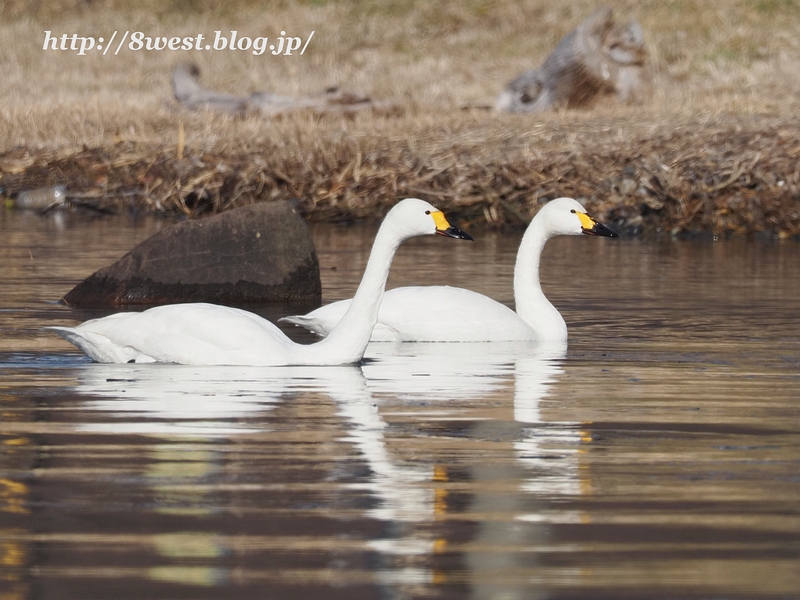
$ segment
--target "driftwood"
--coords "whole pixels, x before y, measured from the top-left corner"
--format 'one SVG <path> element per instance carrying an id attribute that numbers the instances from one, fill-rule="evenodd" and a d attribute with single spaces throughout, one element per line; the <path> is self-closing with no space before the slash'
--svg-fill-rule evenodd
<path id="1" fill-rule="evenodd" d="M 248 98 L 219 93 L 204 88 L 198 81 L 200 70 L 198 66 L 192 63 L 182 63 L 175 68 L 172 75 L 172 86 L 175 99 L 184 106 L 193 109 L 209 109 L 227 112 L 245 112 L 248 107 Z"/>
<path id="2" fill-rule="evenodd" d="M 182 105 L 191 109 L 202 109 L 233 113 L 258 112 L 266 116 L 276 116 L 297 111 L 307 111 L 323 114 L 348 114 L 368 109 L 391 113 L 394 109 L 389 103 L 375 101 L 366 96 L 343 90 L 337 87 L 330 87 L 318 95 L 294 97 L 278 95 L 266 92 L 257 92 L 247 96 L 237 96 L 215 92 L 204 87 L 197 81 L 201 71 L 198 66 L 192 63 L 182 63 L 175 68 L 172 75 L 172 85 L 175 98 Z"/>
<path id="3" fill-rule="evenodd" d="M 595 11 L 574 30 L 565 36 L 540 67 L 526 72 L 510 82 L 497 98 L 495 110 L 511 112 L 537 112 L 560 106 L 572 108 L 588 107 L 601 95 L 614 95 L 623 102 L 632 101 L 641 86 L 646 53 L 641 28 L 635 20 L 623 26 L 615 24 L 611 8 L 604 7 Z"/>

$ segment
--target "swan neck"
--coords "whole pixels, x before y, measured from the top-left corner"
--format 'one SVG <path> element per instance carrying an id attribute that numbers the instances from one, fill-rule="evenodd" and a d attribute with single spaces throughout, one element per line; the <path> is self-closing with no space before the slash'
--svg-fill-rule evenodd
<path id="1" fill-rule="evenodd" d="M 361 360 L 378 319 L 379 311 L 393 258 L 403 238 L 399 236 L 385 222 L 377 234 L 367 263 L 363 277 L 348 309 L 338 324 L 320 344 L 324 344 L 331 353 L 341 353 L 353 359 L 346 362 L 357 362 Z"/>
<path id="2" fill-rule="evenodd" d="M 517 314 L 534 330 L 537 341 L 567 340 L 566 324 L 558 311 L 543 293 L 540 282 L 540 259 L 546 243 L 552 235 L 545 227 L 543 220 L 534 218 L 524 235 L 519 248 L 514 274 L 514 293 Z"/>

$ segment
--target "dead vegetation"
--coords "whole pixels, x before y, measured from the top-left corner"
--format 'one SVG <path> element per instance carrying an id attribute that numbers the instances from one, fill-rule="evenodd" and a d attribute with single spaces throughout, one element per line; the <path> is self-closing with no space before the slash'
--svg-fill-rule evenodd
<path id="1" fill-rule="evenodd" d="M 376 219 L 399 197 L 423 196 L 467 223 L 523 227 L 542 202 L 563 195 L 581 198 L 599 219 L 630 232 L 662 230 L 675 233 L 704 231 L 719 235 L 768 231 L 785 238 L 800 234 L 800 170 L 796 158 L 800 153 L 796 121 L 754 117 L 739 123 L 734 132 L 726 122 L 631 130 L 631 125 L 606 121 L 601 126 L 585 127 L 578 137 L 553 130 L 539 132 L 540 147 L 492 127 L 478 128 L 486 139 L 503 139 L 491 147 L 462 139 L 462 148 L 427 148 L 427 152 L 396 143 L 379 146 L 348 137 L 310 148 L 269 146 L 246 152 L 188 152 L 179 159 L 174 148 L 143 148 L 124 143 L 72 153 L 42 153 L 8 152 L 0 158 L 4 184 L 11 190 L 70 181 L 70 196 L 104 211 L 139 210 L 200 215 L 268 199 L 293 199 L 311 220 Z M 626 131 L 621 140 L 615 133 L 615 128 Z"/>
<path id="2" fill-rule="evenodd" d="M 800 83 L 794 66 L 800 58 L 796 35 L 800 14 L 792 2 L 610 2 L 616 12 L 641 23 L 647 48 L 649 89 L 641 106 L 598 105 L 591 111 L 561 110 L 539 115 L 507 115 L 462 107 L 490 104 L 507 80 L 543 60 L 561 38 L 600 4 L 593 2 L 457 2 L 408 4 L 331 2 L 319 5 L 273 3 L 268 9 L 235 2 L 219 13 L 174 5 L 166 11 L 144 3 L 136 10 L 122 1 L 93 3 L 91 14 L 80 0 L 72 0 L 72 17 L 58 22 L 59 29 L 95 36 L 112 29 L 137 27 L 154 35 L 186 35 L 232 28 L 251 35 L 273 33 L 276 21 L 298 33 L 317 32 L 303 60 L 260 60 L 240 53 L 124 54 L 114 57 L 43 54 L 40 44 L 0 46 L 0 58 L 8 69 L 0 97 L 0 185 L 8 195 L 47 185 L 66 184 L 70 199 L 103 210 L 134 210 L 201 215 L 272 198 L 293 198 L 312 220 L 379 218 L 397 197 L 420 196 L 457 215 L 464 223 L 522 227 L 544 200 L 567 194 L 583 200 L 603 220 L 628 230 L 697 231 L 720 235 L 767 231 L 786 238 L 800 234 L 800 176 L 796 158 L 800 150 Z M 171 98 L 170 72 L 185 59 L 200 62 L 209 90 L 242 90 L 243 95 L 266 89 L 288 96 L 305 96 L 337 84 L 402 108 L 397 114 L 312 115 L 293 114 L 271 119 L 261 114 L 227 115 L 181 109 Z M 25 5 L 5 4 L 18 12 L 0 26 L 4 39 L 38 39 L 56 24 L 46 13 L 25 16 Z"/>

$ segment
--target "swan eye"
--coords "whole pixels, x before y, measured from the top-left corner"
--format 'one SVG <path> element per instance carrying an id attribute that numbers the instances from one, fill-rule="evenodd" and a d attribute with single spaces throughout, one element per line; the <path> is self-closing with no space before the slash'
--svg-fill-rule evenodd
<path id="1" fill-rule="evenodd" d="M 573 214 L 576 214 L 576 211 L 573 209 L 572 209 L 569 211 Z"/>
<path id="2" fill-rule="evenodd" d="M 426 215 L 430 215 L 431 213 L 431 211 L 430 210 L 426 210 L 425 213 Z"/>

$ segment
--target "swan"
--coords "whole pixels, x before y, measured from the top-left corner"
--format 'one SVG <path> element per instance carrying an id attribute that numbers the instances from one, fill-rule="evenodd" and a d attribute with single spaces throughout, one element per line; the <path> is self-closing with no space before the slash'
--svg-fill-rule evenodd
<path id="1" fill-rule="evenodd" d="M 273 323 L 245 310 L 204 303 L 177 304 L 154 307 L 143 312 L 119 313 L 86 322 L 75 327 L 48 327 L 53 331 L 83 351 L 95 361 L 103 363 L 156 362 L 195 365 L 247 365 L 256 366 L 337 365 L 356 363 L 362 359 L 378 314 L 392 260 L 400 243 L 414 236 L 432 234 L 471 240 L 471 236 L 450 225 L 442 212 L 423 200 L 411 198 L 401 201 L 390 210 L 378 231 L 363 277 L 350 306 L 337 326 L 321 341 L 307 345 L 294 343 Z"/>
<path id="2" fill-rule="evenodd" d="M 551 201 L 540 209 L 526 230 L 518 251 L 514 274 L 515 312 L 506 306 L 483 295 L 466 289 L 446 286 L 417 286 L 397 288 L 387 291 L 370 341 L 417 342 L 458 342 L 511 341 L 561 342 L 567 341 L 567 326 L 562 316 L 543 294 L 539 279 L 539 260 L 546 241 L 556 235 L 586 235 L 618 237 L 615 233 L 589 216 L 583 206 L 573 198 L 559 198 Z M 322 336 L 328 335 L 348 308 L 352 300 L 343 300 L 322 307 L 302 316 L 289 316 L 278 320 L 303 327 Z"/>

